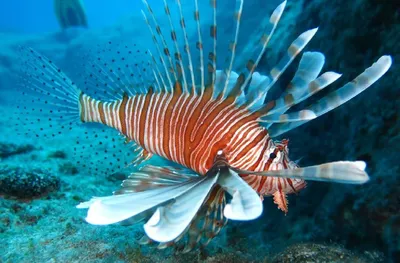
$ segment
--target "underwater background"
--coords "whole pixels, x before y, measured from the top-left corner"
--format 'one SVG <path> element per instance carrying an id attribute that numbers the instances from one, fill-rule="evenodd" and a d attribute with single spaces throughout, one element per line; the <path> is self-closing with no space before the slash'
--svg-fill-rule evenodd
<path id="1" fill-rule="evenodd" d="M 62 14 L 54 8 L 56 1 L 47 0 L 39 1 L 2 1 L 0 23 L 0 262 L 400 262 L 400 66 L 400 2 L 396 0 L 290 0 L 258 70 L 265 71 L 278 60 L 292 40 L 305 30 L 319 26 L 319 32 L 305 49 L 323 52 L 327 58 L 325 67 L 345 74 L 334 86 L 338 87 L 351 80 L 383 54 L 391 55 L 394 63 L 386 75 L 370 88 L 344 105 L 321 117 L 284 135 L 290 142 L 290 155 L 293 160 L 300 159 L 300 167 L 339 160 L 365 160 L 371 181 L 361 186 L 309 182 L 306 189 L 296 195 L 289 195 L 289 213 L 285 216 L 267 196 L 264 201 L 264 211 L 262 217 L 250 222 L 229 222 L 227 226 L 206 248 L 183 254 L 176 254 L 172 249 L 160 250 L 151 246 L 141 246 L 137 242 L 143 234 L 142 227 L 114 225 L 101 227 L 87 224 L 84 220 L 87 212 L 74 208 L 78 203 L 99 195 L 108 195 L 118 188 L 125 175 L 120 173 L 112 175 L 93 175 L 75 165 L 72 150 L 76 134 L 85 131 L 77 129 L 50 140 L 16 135 L 13 115 L 19 94 L 15 91 L 19 81 L 20 46 L 29 46 L 50 58 L 70 76 L 79 76 L 77 65 L 86 62 L 81 59 L 81 49 L 112 41 L 134 44 L 145 47 L 153 44 L 140 12 L 143 7 L 140 0 L 107 1 L 85 0 L 79 15 L 58 20 Z M 269 16 L 280 0 L 246 0 L 244 8 L 241 39 L 251 39 L 254 28 Z M 232 0 L 220 0 L 218 10 L 219 38 L 230 37 L 232 30 Z M 151 0 L 155 13 L 163 15 L 162 0 Z M 244 46 L 238 52 L 238 59 L 246 61 L 245 52 L 252 47 Z M 193 1 L 181 0 L 185 11 L 192 12 Z M 290 78 L 296 68 L 292 65 L 282 78 Z"/>

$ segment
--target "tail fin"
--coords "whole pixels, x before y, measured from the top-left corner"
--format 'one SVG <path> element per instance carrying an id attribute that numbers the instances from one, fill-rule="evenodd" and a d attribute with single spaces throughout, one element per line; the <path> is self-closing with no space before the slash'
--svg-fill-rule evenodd
<path id="1" fill-rule="evenodd" d="M 16 133 L 28 135 L 33 133 L 37 137 L 53 137 L 59 134 L 69 131 L 79 120 L 79 97 L 81 92 L 71 80 L 58 68 L 54 65 L 52 61 L 30 48 L 21 48 L 21 53 L 25 59 L 21 66 L 22 74 L 20 75 L 22 88 L 21 95 L 22 99 L 17 102 L 16 123 Z"/>

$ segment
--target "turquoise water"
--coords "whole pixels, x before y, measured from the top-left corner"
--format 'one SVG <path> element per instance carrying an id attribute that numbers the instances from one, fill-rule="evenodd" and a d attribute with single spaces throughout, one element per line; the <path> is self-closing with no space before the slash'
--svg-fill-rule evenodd
<path id="1" fill-rule="evenodd" d="M 138 243 L 144 234 L 143 225 L 125 225 L 117 224 L 105 226 L 90 225 L 85 221 L 86 211 L 75 208 L 78 204 L 96 196 L 107 196 L 117 189 L 130 171 L 138 168 L 117 169 L 118 163 L 131 161 L 131 149 L 115 131 L 91 124 L 75 126 L 71 129 L 61 129 L 62 122 L 55 122 L 58 127 L 47 127 L 41 132 L 42 124 L 30 123 L 42 114 L 30 108 L 40 109 L 34 103 L 24 102 L 23 84 L 32 84 L 24 77 L 24 62 L 32 58 L 19 47 L 30 47 L 47 57 L 83 90 L 93 93 L 97 89 L 85 82 L 88 78 L 87 68 L 98 55 L 111 60 L 118 49 L 126 47 L 134 52 L 129 63 L 139 63 L 140 70 L 147 67 L 144 61 L 147 49 L 156 54 L 150 34 L 140 11 L 143 7 L 141 1 L 83 1 L 88 26 L 60 29 L 52 1 L 41 1 L 39 5 L 28 1 L 10 2 L 2 6 L 5 13 L 0 19 L 0 161 L 0 262 L 399 262 L 400 244 L 399 184 L 400 168 L 399 155 L 400 145 L 399 56 L 400 8 L 395 1 L 358 0 L 351 3 L 347 1 L 301 0 L 289 1 L 277 29 L 256 70 L 266 75 L 283 55 L 292 41 L 304 31 L 319 26 L 318 33 L 304 50 L 324 52 L 326 60 L 323 72 L 330 70 L 344 74 L 328 91 L 335 90 L 354 78 L 383 55 L 392 55 L 393 65 L 381 79 L 364 92 L 344 105 L 280 137 L 289 139 L 290 159 L 299 161 L 301 167 L 342 160 L 361 160 L 366 162 L 370 181 L 362 185 L 349 185 L 311 182 L 297 195 L 288 195 L 289 209 L 287 215 L 278 210 L 271 197 L 263 197 L 264 212 L 258 219 L 248 222 L 232 221 L 206 246 L 182 255 L 180 246 L 159 250 L 156 245 L 142 245 Z M 269 16 L 280 1 L 245 0 L 234 70 L 240 72 L 259 44 L 259 26 L 267 25 Z M 217 2 L 218 41 L 217 54 L 219 67 L 224 67 L 224 58 L 230 55 L 228 47 L 235 31 L 233 16 L 235 1 L 223 0 Z M 192 50 L 196 50 L 197 29 L 193 21 L 194 2 L 181 0 Z M 292 78 L 300 59 L 296 58 L 266 99 L 276 99 Z M 199 3 L 203 35 L 208 36 L 213 13 L 207 1 Z M 151 0 L 151 4 L 164 33 L 169 31 L 169 20 L 164 14 L 161 0 Z M 174 7 L 174 1 L 169 1 L 174 26 L 179 29 L 179 14 Z M 148 86 L 152 78 L 150 71 L 134 83 Z M 163 166 L 172 164 L 156 156 L 148 163 Z M 315 97 L 299 105 L 298 109 L 316 101 Z M 165 33 L 169 47 L 173 50 L 169 33 Z M 212 40 L 204 37 L 204 45 L 212 46 Z M 109 95 L 98 95 L 104 99 Z"/>

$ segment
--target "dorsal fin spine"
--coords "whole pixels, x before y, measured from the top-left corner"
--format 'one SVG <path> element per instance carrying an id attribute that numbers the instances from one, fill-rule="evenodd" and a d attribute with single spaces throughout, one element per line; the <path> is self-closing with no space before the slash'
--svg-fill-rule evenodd
<path id="1" fill-rule="evenodd" d="M 148 0 L 143 0 L 143 2 L 146 6 L 152 18 L 154 24 L 156 28 L 156 31 L 161 40 L 161 41 L 163 45 L 165 57 L 166 55 L 168 59 L 170 64 L 170 70 L 172 73 L 176 82 L 178 79 L 177 74 L 175 70 L 173 62 L 169 52 L 168 46 L 160 27 L 154 14 L 150 6 L 147 1 Z"/>
<path id="2" fill-rule="evenodd" d="M 145 14 L 143 10 L 142 9 L 142 14 L 151 34 L 155 45 L 159 54 L 160 59 L 163 65 L 165 72 L 165 76 L 166 74 L 170 87 L 170 89 L 173 90 L 173 86 L 169 72 L 162 53 L 160 49 L 160 45 L 159 45 L 155 35 L 151 26 L 146 15 Z"/>
<path id="3" fill-rule="evenodd" d="M 200 19 L 200 15 L 198 5 L 198 0 L 195 0 L 195 7 L 194 18 L 196 22 L 197 26 L 198 37 L 198 41 L 197 46 L 199 50 L 200 56 L 200 69 L 201 85 L 200 90 L 201 88 L 201 94 L 203 94 L 205 90 L 204 73 L 204 64 L 202 40 L 201 30 Z"/>
<path id="4" fill-rule="evenodd" d="M 184 37 L 185 41 L 185 48 L 187 53 L 189 65 L 189 69 L 191 77 L 192 85 L 192 90 L 193 94 L 197 94 L 196 90 L 195 75 L 194 77 L 193 67 L 190 49 L 186 27 L 182 9 L 181 2 L 180 0 L 177 0 L 177 4 L 179 9 L 180 14 L 181 22 L 180 22 Z"/>
<path id="5" fill-rule="evenodd" d="M 307 31 L 303 33 L 295 40 L 292 43 L 289 47 L 285 56 L 279 61 L 278 66 L 276 66 L 270 71 L 270 75 L 271 81 L 267 87 L 265 88 L 268 90 L 273 86 L 281 75 L 291 63 L 294 59 L 304 48 L 312 38 L 315 34 L 319 28 L 315 28 Z M 277 67 L 279 66 L 283 67 L 281 68 Z M 253 104 L 251 103 L 249 107 Z"/>
<path id="6" fill-rule="evenodd" d="M 185 92 L 189 92 L 187 83 L 186 78 L 185 70 L 182 61 L 182 57 L 179 48 L 178 44 L 177 39 L 176 31 L 173 25 L 172 19 L 171 17 L 169 8 L 166 0 L 164 0 L 164 3 L 165 13 L 167 16 L 170 24 L 171 32 L 171 38 L 174 44 L 176 55 L 176 60 L 178 61 L 180 68 L 180 69 L 182 72 L 183 87 Z"/>
<path id="7" fill-rule="evenodd" d="M 148 51 L 152 59 L 154 65 L 153 69 L 153 73 L 155 76 L 156 81 L 159 85 L 160 87 L 160 91 L 167 93 L 168 91 L 167 86 L 163 77 L 157 65 L 157 63 L 154 57 L 150 51 Z M 170 91 L 173 92 L 173 88 L 171 87 L 170 86 Z M 161 83 L 158 82 L 160 81 L 158 80 L 160 79 Z M 159 79 L 157 78 L 157 76 L 159 77 Z M 155 72 L 156 71 L 158 72 Z"/>
<path id="8" fill-rule="evenodd" d="M 230 64 L 226 72 L 227 77 L 226 78 L 226 79 L 222 93 L 222 94 L 225 98 L 225 94 L 228 87 L 230 74 L 231 74 L 232 69 L 235 58 L 236 47 L 238 39 L 240 26 L 240 22 L 243 8 L 243 4 L 244 0 L 237 0 L 236 3 L 237 7 L 238 5 L 239 7 L 237 10 L 235 15 L 236 19 L 236 25 L 235 38 L 233 44 L 232 42 L 231 51 L 232 52 Z"/>
<path id="9" fill-rule="evenodd" d="M 209 67 L 209 74 L 211 78 L 209 81 L 214 85 L 215 83 L 215 78 L 217 53 L 217 4 L 217 0 L 210 0 L 210 4 L 213 9 L 213 24 L 210 29 L 210 34 L 213 39 L 213 52 L 209 57 L 212 68 Z"/>
<path id="10" fill-rule="evenodd" d="M 270 18 L 270 23 L 272 26 L 272 28 L 268 35 L 264 33 L 261 39 L 262 45 L 262 49 L 257 58 L 253 63 L 250 69 L 248 70 L 250 71 L 246 79 L 243 84 L 242 89 L 248 84 L 256 67 L 257 67 L 266 49 L 271 38 L 274 33 L 278 23 L 280 19 L 285 8 L 286 4 L 286 0 L 280 4 L 274 11 Z M 256 102 L 259 97 L 258 95 L 257 99 L 253 100 L 253 102 Z M 247 107 L 249 108 L 251 107 L 253 103 L 249 103 L 251 104 Z"/>

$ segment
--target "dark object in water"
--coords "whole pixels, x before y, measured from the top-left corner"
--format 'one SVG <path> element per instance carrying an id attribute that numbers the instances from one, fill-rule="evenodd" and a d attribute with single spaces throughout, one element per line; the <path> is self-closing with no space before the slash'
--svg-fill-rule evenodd
<path id="1" fill-rule="evenodd" d="M 48 193 L 59 189 L 60 183 L 59 178 L 45 171 L 40 169 L 36 169 L 30 170 L 24 168 L 18 167 L 10 167 L 6 166 L 4 167 L 0 167 L 0 193 L 5 195 L 24 199 L 42 196 Z"/>
<path id="2" fill-rule="evenodd" d="M 34 146 L 29 144 L 23 145 L 19 145 L 11 143 L 0 143 L 0 158 L 5 158 L 9 157 L 13 155 L 19 154 L 23 154 L 31 151 L 34 150 Z"/>
<path id="3" fill-rule="evenodd" d="M 60 26 L 64 29 L 72 27 L 88 27 L 87 22 L 86 14 L 81 0 L 55 0 L 54 5 L 55 13 L 59 22 Z"/>

